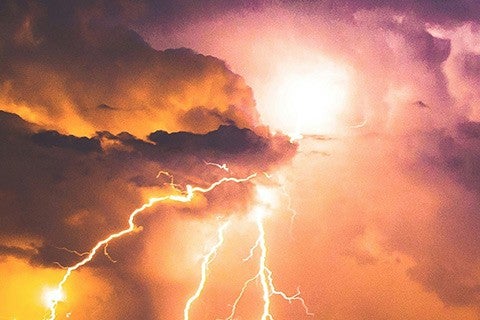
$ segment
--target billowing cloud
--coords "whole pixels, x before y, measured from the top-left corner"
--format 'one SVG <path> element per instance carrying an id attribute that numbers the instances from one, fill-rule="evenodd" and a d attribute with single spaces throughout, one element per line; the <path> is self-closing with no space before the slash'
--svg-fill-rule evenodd
<path id="1" fill-rule="evenodd" d="M 120 15 L 107 16 L 109 8 L 108 4 L 92 3 L 88 4 L 55 2 L 38 3 L 7 1 L 2 6 L 3 16 L 10 17 L 2 23 L 0 92 L 2 109 L 18 113 L 30 121 L 41 123 L 65 132 L 91 134 L 98 130 L 109 130 L 117 133 L 124 130 L 142 136 L 158 128 L 170 131 L 186 130 L 203 133 L 215 129 L 221 124 L 235 124 L 241 127 L 252 127 L 259 124 L 252 93 L 241 77 L 231 72 L 223 61 L 210 56 L 201 55 L 185 48 L 160 51 L 154 50 L 135 32 L 119 24 L 122 20 Z M 206 111 L 202 113 L 192 113 L 193 108 Z M 212 116 L 202 117 L 206 113 Z"/>

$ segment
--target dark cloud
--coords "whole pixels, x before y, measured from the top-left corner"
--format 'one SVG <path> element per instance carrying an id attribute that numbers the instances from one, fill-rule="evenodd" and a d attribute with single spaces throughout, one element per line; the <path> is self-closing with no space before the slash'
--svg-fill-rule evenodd
<path id="1" fill-rule="evenodd" d="M 257 135 L 249 129 L 239 129 L 234 126 L 220 126 L 218 130 L 210 132 L 204 135 L 193 134 L 188 132 L 174 133 L 170 134 L 164 131 L 157 131 L 150 134 L 147 138 L 159 146 L 166 148 L 168 152 L 174 150 L 188 151 L 193 154 L 198 154 L 205 150 L 216 150 L 230 154 L 236 154 L 249 152 L 254 154 L 266 148 L 268 144 L 268 140 Z"/>
<path id="2" fill-rule="evenodd" d="M 63 135 L 55 131 L 49 130 L 47 131 L 41 131 L 32 135 L 32 141 L 37 144 L 41 146 L 48 147 L 56 147 L 60 148 L 71 149 L 82 152 L 86 153 L 93 152 L 101 152 L 101 146 L 99 141 L 95 139 L 84 137 L 78 137 L 71 135 Z"/>
<path id="3" fill-rule="evenodd" d="M 458 130 L 459 134 L 465 137 L 466 138 L 472 138 L 476 139 L 480 138 L 480 124 L 479 122 L 469 121 L 469 122 L 458 123 Z"/>
<path id="4" fill-rule="evenodd" d="M 296 148 L 284 136 L 262 137 L 247 129 L 240 129 L 234 126 L 223 126 L 206 134 L 196 134 L 187 132 L 169 133 L 157 131 L 149 135 L 150 142 L 126 133 L 115 135 L 103 131 L 91 138 L 60 134 L 56 131 L 34 130 L 32 125 L 11 113 L 0 112 L 0 141 L 2 141 L 0 161 L 2 167 L 0 189 L 2 213 L 1 235 L 35 236 L 44 240 L 44 248 L 39 248 L 42 259 L 37 258 L 37 262 L 50 264 L 54 261 L 62 262 L 62 257 L 76 258 L 56 247 L 69 247 L 80 251 L 89 249 L 93 243 L 109 232 L 123 227 L 129 212 L 141 204 L 140 193 L 141 188 L 160 187 L 171 182 L 169 177 L 156 175 L 160 171 L 168 171 L 174 176 L 175 182 L 184 185 L 188 183 L 204 186 L 222 177 L 227 173 L 215 167 L 206 166 L 205 162 L 227 163 L 235 176 L 243 177 L 258 172 L 267 171 L 288 160 L 295 154 Z M 228 205 L 241 211 L 248 201 L 250 194 L 248 185 L 231 185 L 221 187 L 207 196 L 208 204 L 197 213 L 208 212 L 213 208 L 221 209 Z M 238 195 L 230 200 L 224 195 L 233 193 Z"/>
<path id="5" fill-rule="evenodd" d="M 269 0 L 223 1 L 211 0 L 193 3 L 187 0 L 165 1 L 149 0 L 141 2 L 147 9 L 142 20 L 130 21 L 139 28 L 146 24 L 154 23 L 159 24 L 165 29 L 169 30 L 184 26 L 189 23 L 213 19 L 221 15 L 227 15 L 233 12 L 260 12 L 272 6 L 280 6 L 288 8 L 298 14 L 310 12 L 325 12 L 337 16 L 349 18 L 355 12 L 361 10 L 391 10 L 397 14 L 415 16 L 427 22 L 445 24 L 456 24 L 469 21 L 476 22 L 480 17 L 480 6 L 476 0 L 445 1 L 429 0 L 416 1 L 412 0 L 402 1 L 380 1 L 368 0 L 354 1 L 350 0 L 322 1 L 298 1 L 284 0 L 279 2 Z M 124 6 L 125 10 L 129 6 Z"/>
<path id="6" fill-rule="evenodd" d="M 480 6 L 477 1 L 472 0 L 450 1 L 425 0 L 417 1 L 412 0 L 402 1 L 382 1 L 366 0 L 358 1 L 344 0 L 339 2 L 329 2 L 332 10 L 343 6 L 349 9 L 365 9 L 369 10 L 381 8 L 387 8 L 395 10 L 400 14 L 415 15 L 430 22 L 439 23 L 456 23 L 466 21 L 477 21 L 480 17 Z"/>
<path id="7" fill-rule="evenodd" d="M 166 1 L 156 0 L 142 1 L 146 11 L 142 21 L 136 23 L 155 20 L 160 21 L 165 27 L 186 24 L 192 21 L 214 18 L 221 14 L 227 14 L 234 11 L 260 11 L 272 5 L 283 5 L 289 7 L 298 12 L 312 10 L 329 11 L 335 14 L 347 14 L 359 10 L 391 9 L 401 14 L 415 15 L 430 22 L 441 23 L 453 23 L 467 21 L 477 21 L 480 17 L 480 6 L 476 0 L 447 1 L 427 0 L 416 1 L 412 0 L 402 1 L 380 1 L 368 0 L 354 1 L 350 0 L 322 1 L 297 1 L 285 0 L 278 2 L 266 0 L 224 1 L 211 0 L 193 3 L 187 0 Z M 123 16 L 128 12 L 128 5 L 123 5 Z M 116 11 L 110 10 L 112 12 L 120 13 L 119 7 Z"/>
<path id="8" fill-rule="evenodd" d="M 466 82 L 470 82 L 476 84 L 480 83 L 480 55 L 470 52 L 463 52 L 455 57 L 456 63 L 455 68 L 456 66 L 456 71 L 461 78 Z"/>
<path id="9" fill-rule="evenodd" d="M 15 246 L 0 245 L 0 262 L 2 256 L 11 256 L 26 260 L 31 259 L 34 255 L 38 254 L 38 251 L 34 249 L 23 248 Z"/>
<path id="10" fill-rule="evenodd" d="M 443 134 L 438 142 L 439 158 L 438 165 L 448 170 L 456 181 L 468 189 L 478 191 L 480 190 L 480 128 L 480 123 L 472 121 L 458 123 L 455 134 Z"/>
<path id="11" fill-rule="evenodd" d="M 115 108 L 105 104 L 101 104 L 97 106 L 97 109 L 109 111 L 107 110 L 116 110 Z"/>

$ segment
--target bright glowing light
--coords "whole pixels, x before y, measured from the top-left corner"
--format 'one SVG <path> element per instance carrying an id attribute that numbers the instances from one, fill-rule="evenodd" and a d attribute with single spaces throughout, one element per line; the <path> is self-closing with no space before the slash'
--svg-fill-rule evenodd
<path id="1" fill-rule="evenodd" d="M 65 300 L 65 296 L 64 291 L 58 288 L 47 288 L 43 290 L 42 299 L 44 304 L 47 308 L 51 308 L 57 304 L 59 302 Z"/>
<path id="2" fill-rule="evenodd" d="M 301 137 L 301 134 L 328 134 L 335 133 L 338 129 L 338 119 L 347 105 L 350 93 L 351 79 L 350 73 L 348 68 L 323 59 L 319 61 L 313 62 L 301 62 L 297 64 L 288 63 L 296 66 L 286 69 L 282 69 L 270 86 L 268 102 L 273 106 L 271 119 L 267 119 L 269 123 L 293 137 Z"/>
<path id="3" fill-rule="evenodd" d="M 256 188 L 257 197 L 262 204 L 271 205 L 272 205 L 276 204 L 278 200 L 278 196 L 276 191 L 274 189 L 266 187 L 261 185 L 257 185 Z"/>
<path id="4" fill-rule="evenodd" d="M 249 216 L 253 218 L 254 221 L 257 221 L 258 219 L 262 219 L 267 216 L 267 211 L 262 207 L 257 206 L 253 208 L 249 215 Z"/>

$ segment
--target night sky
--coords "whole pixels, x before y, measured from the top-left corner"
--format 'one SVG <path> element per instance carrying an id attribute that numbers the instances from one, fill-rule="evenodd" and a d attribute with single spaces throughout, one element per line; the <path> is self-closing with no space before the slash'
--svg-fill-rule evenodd
<path id="1" fill-rule="evenodd" d="M 22 1 L 4 0 L 0 2 L 0 320 L 91 320 L 210 320 L 332 319 L 339 320 L 432 319 L 461 320 L 480 319 L 480 2 L 473 0 L 372 1 L 368 0 L 309 1 L 65 0 Z M 127 233 L 96 249 L 96 243 L 126 229 Z M 135 216 L 134 226 L 128 223 L 135 209 L 164 197 Z M 69 267 L 76 269 L 58 288 Z"/>

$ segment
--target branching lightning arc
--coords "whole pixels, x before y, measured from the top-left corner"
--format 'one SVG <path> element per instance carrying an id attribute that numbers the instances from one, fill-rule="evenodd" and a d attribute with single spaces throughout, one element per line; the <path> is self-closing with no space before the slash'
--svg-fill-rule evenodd
<path id="1" fill-rule="evenodd" d="M 186 203 L 191 202 L 194 197 L 195 193 L 207 193 L 221 184 L 230 182 L 237 183 L 244 183 L 257 177 L 256 173 L 244 178 L 225 177 L 203 188 L 196 186 L 187 185 L 183 191 L 173 184 L 173 177 L 167 172 L 160 171 L 158 175 L 165 175 L 171 178 L 171 185 L 177 191 L 173 194 L 160 197 L 153 197 L 141 206 L 130 213 L 127 228 L 112 234 L 101 240 L 88 252 L 80 253 L 65 248 L 65 250 L 72 252 L 84 259 L 71 266 L 65 268 L 65 272 L 55 289 L 49 292 L 48 309 L 46 320 L 56 320 L 58 303 L 64 299 L 64 287 L 73 272 L 92 261 L 102 247 L 105 255 L 112 260 L 107 251 L 108 244 L 114 240 L 134 232 L 138 229 L 134 219 L 145 210 L 160 202 L 170 201 Z M 252 212 L 258 232 L 258 237 L 255 243 L 250 249 L 250 253 L 246 260 L 253 258 L 255 251 L 259 250 L 258 273 L 245 282 L 238 296 L 232 306 L 231 313 L 225 320 L 233 320 L 236 313 L 239 302 L 250 284 L 255 281 L 259 281 L 262 291 L 263 310 L 260 320 L 273 320 L 270 308 L 271 302 L 270 298 L 276 294 L 290 303 L 297 301 L 301 304 L 308 316 L 314 315 L 308 309 L 298 289 L 294 295 L 288 295 L 281 291 L 277 290 L 273 284 L 272 272 L 266 264 L 267 256 L 267 245 L 265 239 L 265 229 L 263 223 L 269 207 L 268 198 L 262 197 L 262 192 L 257 192 L 257 199 L 259 203 Z M 200 281 L 194 293 L 186 302 L 183 314 L 185 320 L 190 320 L 191 306 L 201 295 L 206 283 L 209 265 L 217 255 L 218 250 L 224 242 L 224 234 L 231 222 L 222 223 L 218 230 L 217 241 L 203 258 L 200 273 Z M 208 163 L 226 171 L 226 165 L 219 165 Z M 257 185 L 257 191 L 260 190 Z"/>

